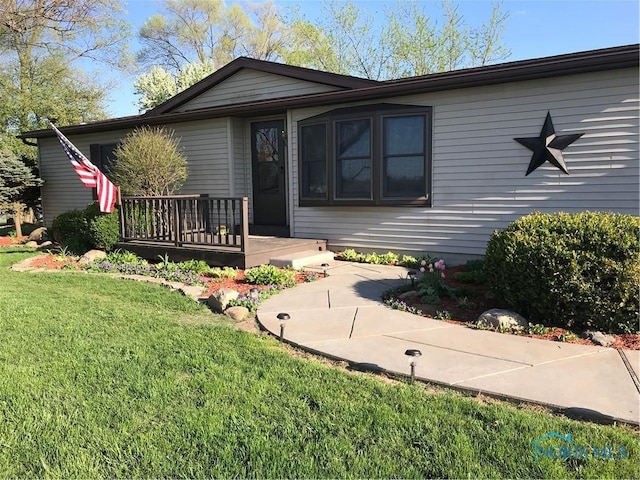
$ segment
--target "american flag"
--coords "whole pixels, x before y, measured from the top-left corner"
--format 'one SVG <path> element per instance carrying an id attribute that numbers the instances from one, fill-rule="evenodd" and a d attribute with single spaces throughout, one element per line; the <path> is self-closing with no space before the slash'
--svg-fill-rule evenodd
<path id="1" fill-rule="evenodd" d="M 110 213 L 114 210 L 117 194 L 117 189 L 109 179 L 78 150 L 55 126 L 54 124 L 50 122 L 51 127 L 55 132 L 64 150 L 81 181 L 87 188 L 96 188 L 101 212 Z"/>

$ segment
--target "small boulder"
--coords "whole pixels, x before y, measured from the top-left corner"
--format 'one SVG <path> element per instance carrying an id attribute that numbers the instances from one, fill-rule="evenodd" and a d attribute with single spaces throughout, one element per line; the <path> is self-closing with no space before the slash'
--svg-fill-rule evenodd
<path id="1" fill-rule="evenodd" d="M 36 248 L 38 247 L 38 243 L 35 241 L 29 241 L 24 245 L 27 247 Z"/>
<path id="2" fill-rule="evenodd" d="M 234 300 L 238 298 L 239 292 L 232 289 L 226 288 L 221 288 L 208 297 L 208 305 L 214 312 L 219 313 L 223 313 L 227 307 L 230 300 Z"/>
<path id="3" fill-rule="evenodd" d="M 83 255 L 80 259 L 78 263 L 81 264 L 87 264 L 100 259 L 106 258 L 107 255 L 106 252 L 99 250 L 90 250 Z"/>
<path id="4" fill-rule="evenodd" d="M 592 331 L 586 330 L 582 335 L 582 337 L 587 339 L 598 345 L 604 346 L 605 347 L 609 347 L 615 343 L 615 337 L 598 331 Z"/>
<path id="5" fill-rule="evenodd" d="M 42 249 L 47 248 L 52 246 L 54 244 L 50 241 L 46 241 L 42 243 L 41 243 L 38 248 Z"/>
<path id="6" fill-rule="evenodd" d="M 245 320 L 249 315 L 249 311 L 246 307 L 240 306 L 234 306 L 226 309 L 224 313 L 235 321 L 238 322 Z"/>
<path id="7" fill-rule="evenodd" d="M 47 234 L 47 228 L 45 227 L 39 227 L 31 232 L 28 237 L 28 241 L 32 241 L 39 242 L 43 241 L 46 238 Z"/>
<path id="8" fill-rule="evenodd" d="M 492 309 L 482 313 L 478 318 L 476 324 L 480 326 L 508 329 L 506 328 L 522 328 L 528 326 L 528 321 L 520 315 L 512 311 L 501 309 Z"/>
<path id="9" fill-rule="evenodd" d="M 403 300 L 408 298 L 415 297 L 417 296 L 417 292 L 415 290 L 411 290 L 403 293 L 399 295 L 398 296 L 399 299 Z"/>

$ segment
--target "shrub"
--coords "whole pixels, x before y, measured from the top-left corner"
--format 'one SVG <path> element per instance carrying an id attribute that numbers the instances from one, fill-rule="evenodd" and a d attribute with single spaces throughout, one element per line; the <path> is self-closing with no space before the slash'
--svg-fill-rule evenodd
<path id="1" fill-rule="evenodd" d="M 105 260 L 110 263 L 117 265 L 133 264 L 138 265 L 144 266 L 149 265 L 147 261 L 139 257 L 134 253 L 118 249 L 108 254 Z"/>
<path id="2" fill-rule="evenodd" d="M 77 255 L 82 255 L 92 247 L 91 243 L 88 237 L 88 225 L 83 211 L 77 210 L 70 210 L 59 215 L 53 219 L 52 226 L 53 238 L 71 253 Z"/>
<path id="3" fill-rule="evenodd" d="M 488 284 L 511 307 L 532 321 L 560 327 L 591 328 L 612 332 L 627 332 L 638 331 L 638 286 L 640 282 L 640 219 L 634 216 L 609 213 L 585 212 L 576 214 L 547 214 L 535 213 L 519 219 L 501 232 L 494 232 L 488 244 L 485 259 L 485 273 Z"/>
<path id="4" fill-rule="evenodd" d="M 403 255 L 399 263 L 407 268 L 418 269 L 425 264 L 432 264 L 436 262 L 436 259 L 427 254 L 425 254 L 417 257 L 415 257 L 408 255 Z"/>
<path id="5" fill-rule="evenodd" d="M 103 213 L 99 211 L 99 202 L 93 202 L 86 207 L 83 213 L 87 224 L 86 234 L 88 242 L 95 248 L 103 249 L 110 252 L 120 239 L 120 230 L 118 208 L 111 213 Z"/>
<path id="6" fill-rule="evenodd" d="M 222 268 L 217 267 L 211 268 L 210 267 L 209 271 L 203 273 L 207 276 L 214 279 L 235 279 L 238 273 L 236 269 L 231 267 L 226 266 Z"/>
<path id="7" fill-rule="evenodd" d="M 454 298 L 456 294 L 455 290 L 444 283 L 446 266 L 444 260 L 440 260 L 427 266 L 421 266 L 420 270 L 423 274 L 418 281 L 417 289 L 417 293 L 421 300 L 426 303 L 435 305 L 440 303 L 440 298 L 444 296 Z"/>
<path id="8" fill-rule="evenodd" d="M 209 265 L 205 262 L 201 260 L 190 259 L 190 260 L 185 261 L 178 264 L 179 269 L 185 272 L 192 272 L 196 274 L 204 274 L 209 273 L 210 269 Z"/>
<path id="9" fill-rule="evenodd" d="M 291 270 L 286 270 L 280 269 L 272 265 L 260 265 L 260 266 L 249 269 L 245 271 L 245 278 L 247 283 L 261 285 L 291 286 L 295 284 L 295 272 Z"/>
<path id="10" fill-rule="evenodd" d="M 173 132 L 160 127 L 141 127 L 128 134 L 122 143 L 115 150 L 116 161 L 111 173 L 115 182 L 121 186 L 123 193 L 131 195 L 169 195 L 180 188 L 187 179 L 187 160 L 178 147 L 179 140 L 174 138 Z"/>
<path id="11" fill-rule="evenodd" d="M 87 225 L 83 210 L 69 210 L 55 217 L 52 222 L 52 228 L 53 238 L 57 243 L 62 243 L 67 239 L 73 236 L 86 236 Z"/>

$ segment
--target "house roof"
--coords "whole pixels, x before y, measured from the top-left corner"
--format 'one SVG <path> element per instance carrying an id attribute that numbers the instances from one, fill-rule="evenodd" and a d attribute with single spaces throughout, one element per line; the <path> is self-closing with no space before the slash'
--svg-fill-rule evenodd
<path id="1" fill-rule="evenodd" d="M 152 116 L 169 112 L 222 82 L 243 69 L 249 69 L 312 82 L 347 89 L 351 89 L 380 84 L 377 81 L 294 66 L 244 57 L 239 57 L 197 83 L 147 112 L 142 116 Z"/>
<path id="2" fill-rule="evenodd" d="M 449 90 L 599 71 L 638 67 L 640 63 L 640 44 L 629 45 L 499 64 L 381 82 L 377 82 L 246 58 L 237 59 L 197 84 L 152 110 L 142 115 L 118 118 L 61 128 L 64 134 L 88 133 L 131 128 L 143 125 L 156 125 L 231 116 L 244 117 L 281 113 L 290 108 L 300 108 L 325 105 L 334 105 L 343 103 Z M 335 91 L 295 96 L 198 109 L 185 112 L 170 112 L 173 109 L 226 79 L 242 68 L 259 68 L 263 71 L 339 86 L 344 89 Z M 20 138 L 39 138 L 55 136 L 53 130 L 46 129 L 23 133 Z"/>

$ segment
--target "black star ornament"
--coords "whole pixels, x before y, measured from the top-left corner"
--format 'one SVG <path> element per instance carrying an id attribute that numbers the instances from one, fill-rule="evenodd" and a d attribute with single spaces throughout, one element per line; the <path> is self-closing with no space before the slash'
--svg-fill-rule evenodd
<path id="1" fill-rule="evenodd" d="M 539 137 L 517 138 L 513 139 L 534 152 L 525 176 L 527 176 L 547 161 L 568 175 L 569 174 L 561 151 L 580 138 L 584 133 L 565 135 L 556 135 L 550 113 L 548 112 L 541 132 Z"/>

